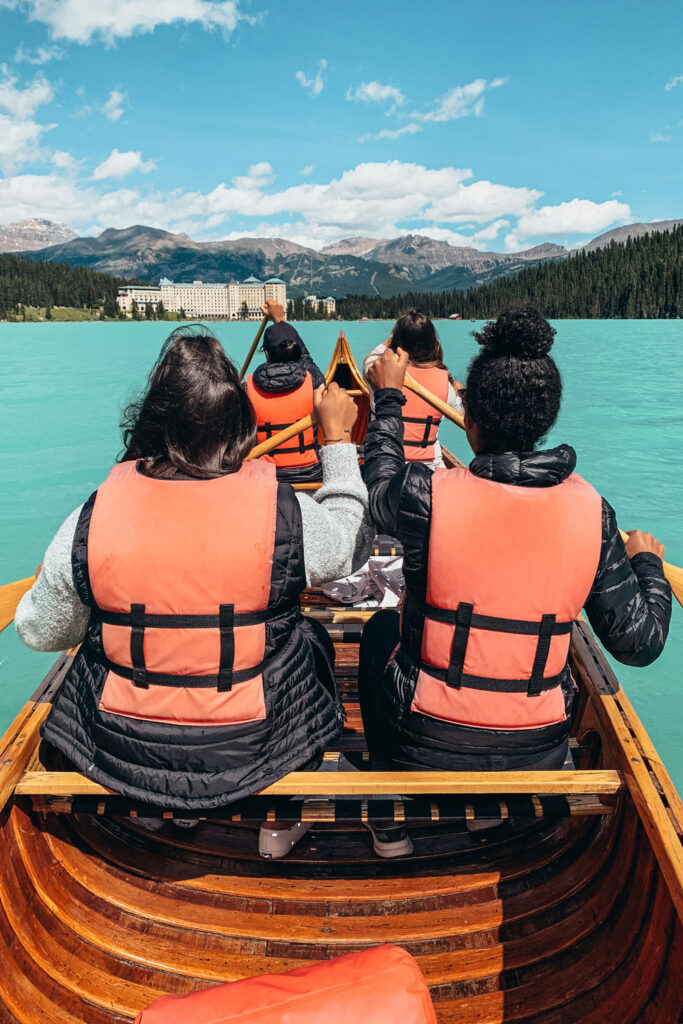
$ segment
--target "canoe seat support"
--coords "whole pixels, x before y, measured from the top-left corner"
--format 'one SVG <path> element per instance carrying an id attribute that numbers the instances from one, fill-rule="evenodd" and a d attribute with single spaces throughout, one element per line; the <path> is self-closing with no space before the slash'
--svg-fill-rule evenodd
<path id="1" fill-rule="evenodd" d="M 457 772 L 355 772 L 329 770 L 314 772 L 294 772 L 252 797 L 198 816 L 226 822 L 250 822 L 302 820 L 351 824 L 369 821 L 426 823 L 517 818 L 565 817 L 573 815 L 610 813 L 624 784 L 618 771 L 495 772 L 479 773 Z M 133 816 L 187 817 L 188 811 L 172 812 L 122 797 L 74 771 L 27 771 L 15 789 L 18 796 L 30 797 L 36 811 Z M 337 755 L 327 754 L 327 768 Z"/>

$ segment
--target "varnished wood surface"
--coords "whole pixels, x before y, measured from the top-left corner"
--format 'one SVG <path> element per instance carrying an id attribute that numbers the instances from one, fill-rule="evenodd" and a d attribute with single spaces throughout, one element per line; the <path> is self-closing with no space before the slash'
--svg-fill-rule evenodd
<path id="1" fill-rule="evenodd" d="M 594 794 L 615 795 L 623 786 L 618 771 L 604 771 L 490 772 L 485 773 L 412 771 L 398 772 L 339 772 L 330 774 L 315 772 L 293 772 L 261 791 L 262 796 L 299 796 L 360 795 L 370 793 L 377 795 L 401 793 L 408 795 L 451 794 L 463 795 L 516 793 L 521 794 Z M 21 796 L 42 795 L 109 795 L 113 791 L 76 772 L 28 771 L 16 785 L 16 793 Z"/>
<path id="2" fill-rule="evenodd" d="M 0 1024 L 124 1024 L 160 993 L 179 993 L 254 974 L 277 972 L 382 942 L 398 942 L 416 956 L 431 989 L 440 1024 L 678 1024 L 683 1002 L 683 932 L 661 850 L 673 857 L 672 843 L 652 836 L 663 832 L 662 812 L 680 842 L 679 802 L 653 747 L 621 691 L 606 675 L 584 627 L 571 645 L 580 692 L 572 747 L 582 767 L 574 773 L 524 773 L 533 792 L 554 782 L 561 792 L 607 792 L 610 812 L 554 819 L 512 819 L 484 833 L 470 833 L 463 820 L 411 826 L 415 854 L 399 861 L 382 861 L 372 853 L 370 833 L 361 825 L 332 820 L 316 824 L 286 860 L 270 863 L 258 858 L 256 824 L 212 819 L 187 832 L 167 821 L 159 833 L 150 833 L 138 818 L 36 812 L 17 786 L 0 819 Z M 9 765 L 0 771 L 0 786 L 24 769 L 24 788 L 42 772 L 35 745 L 36 733 L 64 667 L 64 662 L 35 696 L 3 743 Z M 356 690 L 358 644 L 349 626 L 335 625 L 336 674 L 348 713 L 339 749 L 364 751 L 364 740 Z M 510 788 L 511 776 L 488 773 L 467 779 L 469 792 L 492 790 L 492 778 Z M 338 789 L 345 773 L 319 773 L 320 787 Z M 390 773 L 392 791 L 406 791 L 412 773 Z M 360 772 L 352 785 L 362 788 Z"/>

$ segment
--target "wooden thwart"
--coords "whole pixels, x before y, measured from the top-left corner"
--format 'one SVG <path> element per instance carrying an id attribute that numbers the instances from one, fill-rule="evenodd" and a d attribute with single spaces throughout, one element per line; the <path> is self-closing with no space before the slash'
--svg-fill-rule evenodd
<path id="1" fill-rule="evenodd" d="M 474 773 L 470 772 L 294 772 L 261 791 L 260 796 L 379 796 L 400 793 L 405 796 L 438 794 L 467 795 L 515 794 L 530 795 L 541 793 L 551 795 L 615 795 L 624 787 L 618 771 L 598 770 L 597 771 L 505 772 Z M 17 785 L 16 794 L 27 796 L 102 796 L 115 795 L 113 791 L 75 772 L 27 771 Z"/>

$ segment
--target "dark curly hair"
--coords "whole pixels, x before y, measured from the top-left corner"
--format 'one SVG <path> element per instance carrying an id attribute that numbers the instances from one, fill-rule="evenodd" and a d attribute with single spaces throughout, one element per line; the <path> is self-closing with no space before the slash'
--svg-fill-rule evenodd
<path id="1" fill-rule="evenodd" d="M 144 393 L 124 409 L 120 422 L 125 449 L 118 461 L 137 459 L 145 460 L 145 475 L 161 478 L 173 476 L 177 472 L 200 479 L 214 478 L 237 470 L 256 441 L 256 420 L 253 407 L 239 379 L 238 371 L 226 354 L 219 340 L 202 324 L 184 326 L 173 331 L 166 341 L 152 370 Z"/>
<path id="2" fill-rule="evenodd" d="M 528 305 L 504 309 L 495 321 L 487 324 L 481 332 L 473 334 L 483 350 L 470 364 L 466 385 L 466 403 L 469 414 L 479 428 L 482 448 L 485 452 L 531 451 L 547 433 L 556 421 L 561 404 L 562 384 L 558 368 L 549 354 L 556 331 L 535 307 Z"/>

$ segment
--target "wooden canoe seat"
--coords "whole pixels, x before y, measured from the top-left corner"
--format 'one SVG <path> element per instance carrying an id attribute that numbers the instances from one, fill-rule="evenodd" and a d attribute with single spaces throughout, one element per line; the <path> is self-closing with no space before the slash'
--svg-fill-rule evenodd
<path id="1" fill-rule="evenodd" d="M 482 773 L 417 771 L 395 772 L 321 771 L 291 773 L 254 796 L 222 808 L 200 814 L 200 818 L 247 823 L 296 820 L 358 824 L 369 820 L 420 823 L 521 818 L 565 817 L 572 815 L 611 813 L 624 784 L 618 771 L 595 770 L 587 771 L 517 772 Z M 35 810 L 58 812 L 126 816 L 187 817 L 188 811 L 168 811 L 124 798 L 77 772 L 30 769 L 24 774 L 16 788 L 17 795 L 31 798 Z M 328 766 L 339 755 L 327 754 Z"/>

